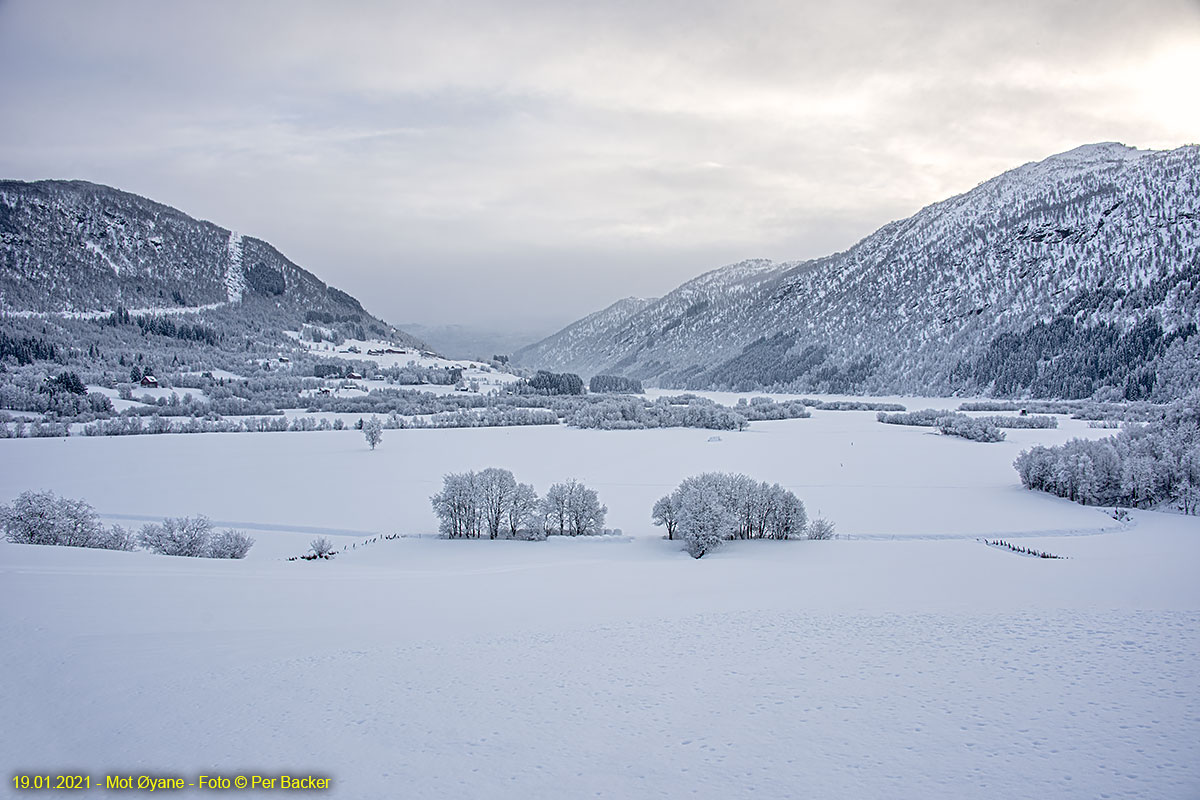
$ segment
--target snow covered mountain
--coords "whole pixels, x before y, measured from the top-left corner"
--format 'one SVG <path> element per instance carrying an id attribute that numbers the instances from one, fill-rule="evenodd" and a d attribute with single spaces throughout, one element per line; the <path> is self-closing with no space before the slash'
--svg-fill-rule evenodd
<path id="1" fill-rule="evenodd" d="M 515 354 L 519 364 L 588 374 L 609 373 L 679 388 L 783 389 L 840 392 L 988 392 L 1000 395 L 1174 397 L 1200 385 L 1200 209 L 1200 146 L 1153 152 L 1109 143 L 1086 146 L 1008 171 L 966 193 L 927 207 L 910 218 L 887 225 L 844 252 L 806 262 L 748 261 L 712 271 L 643 306 L 607 309 Z"/>
<path id="2" fill-rule="evenodd" d="M 111 311 L 118 308 L 180 312 L 246 304 L 295 317 L 317 314 L 323 319 L 352 319 L 381 336 L 386 326 L 366 312 L 355 298 L 327 284 L 289 260 L 267 242 L 191 218 L 175 209 L 123 191 L 82 181 L 0 181 L 0 311 L 36 313 Z"/>

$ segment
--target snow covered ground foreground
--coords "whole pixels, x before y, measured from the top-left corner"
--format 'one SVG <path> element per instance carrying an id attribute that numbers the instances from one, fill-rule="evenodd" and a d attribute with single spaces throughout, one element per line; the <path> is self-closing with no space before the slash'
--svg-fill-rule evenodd
<path id="1" fill-rule="evenodd" d="M 249 524 L 259 542 L 245 561 L 192 560 L 130 553 L 0 544 L 1 747 L 10 772 L 173 775 L 328 774 L 336 797 L 505 798 L 611 797 L 1182 798 L 1200 797 L 1200 521 L 1139 511 L 1130 528 L 1097 532 L 1111 522 L 1101 512 L 1022 491 L 1009 464 L 1021 447 L 1088 431 L 1010 431 L 1009 442 L 988 446 L 875 423 L 871 414 L 817 411 L 812 419 L 766 424 L 710 442 L 706 431 L 596 432 L 557 428 L 386 432 L 382 448 L 370 453 L 357 432 L 213 435 L 0 441 L 0 501 L 32 487 L 85 498 L 114 518 L 199 513 Z M 426 532 L 434 525 L 427 502 L 444 471 L 506 466 L 542 491 L 550 481 L 573 475 L 596 487 L 627 536 L 537 543 L 403 539 L 361 544 L 366 531 Z M 648 525 L 649 502 L 702 468 L 741 471 L 786 485 L 856 538 L 851 540 L 735 543 L 696 562 Z M 313 537 L 303 526 L 343 532 L 337 544 L 359 543 L 332 561 L 286 562 Z M 1013 532 L 1028 546 L 1069 557 L 1044 561 L 985 546 L 972 536 Z"/>

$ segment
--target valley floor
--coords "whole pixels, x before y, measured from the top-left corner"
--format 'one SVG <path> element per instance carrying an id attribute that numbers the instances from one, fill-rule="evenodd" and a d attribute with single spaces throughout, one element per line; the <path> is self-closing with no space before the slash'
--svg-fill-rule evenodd
<path id="1" fill-rule="evenodd" d="M 245 527 L 259 542 L 244 561 L 216 561 L 0 543 L 1 746 L 9 772 L 179 775 L 328 774 L 337 797 L 580 797 L 1193 798 L 1200 790 L 1200 519 L 1138 511 L 1124 528 L 1101 511 L 1021 490 L 1010 462 L 1024 446 L 1106 434 L 1066 420 L 1060 430 L 1010 431 L 1007 443 L 984 445 L 876 423 L 870 412 L 815 412 L 813 419 L 757 424 L 743 434 L 688 430 L 605 432 L 554 428 L 386 431 L 380 450 L 368 451 L 358 431 L 0 441 L 0 503 L 29 488 L 85 498 L 113 520 L 201 513 Z M 543 492 L 551 481 L 574 476 L 596 488 L 624 536 L 528 543 L 409 538 L 362 543 L 377 533 L 432 533 L 429 499 L 444 472 L 505 466 Z M 648 523 L 650 505 L 683 477 L 707 469 L 742 471 L 792 489 L 851 538 L 822 542 L 741 542 L 694 561 Z M 351 548 L 330 561 L 291 562 L 318 529 Z M 976 541 L 997 534 L 1067 557 L 1064 561 L 1023 557 Z"/>

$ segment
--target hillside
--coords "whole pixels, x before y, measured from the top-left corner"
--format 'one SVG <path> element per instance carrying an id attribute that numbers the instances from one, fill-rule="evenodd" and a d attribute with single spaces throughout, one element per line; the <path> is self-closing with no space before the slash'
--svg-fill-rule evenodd
<path id="1" fill-rule="evenodd" d="M 289 260 L 269 243 L 192 218 L 178 210 L 123 191 L 82 181 L 0 181 L 0 311 L 27 315 L 108 313 L 120 307 L 136 311 L 179 314 L 244 305 L 276 318 L 352 322 L 377 335 L 390 335 L 418 345 L 418 341 L 390 329 L 365 311 L 357 299 L 327 284 Z"/>
<path id="2" fill-rule="evenodd" d="M 628 315 L 600 313 L 515 354 L 522 365 L 592 374 L 611 372 L 670 387 L 848 392 L 954 392 L 1071 397 L 1102 396 L 1161 399 L 1180 396 L 1200 384 L 1200 337 L 1196 337 L 1200 296 L 1200 147 L 1150 152 L 1108 142 L 1083 147 L 1011 170 L 969 191 L 923 209 L 909 219 L 890 223 L 844 252 L 807 262 L 744 262 L 707 273 Z"/>

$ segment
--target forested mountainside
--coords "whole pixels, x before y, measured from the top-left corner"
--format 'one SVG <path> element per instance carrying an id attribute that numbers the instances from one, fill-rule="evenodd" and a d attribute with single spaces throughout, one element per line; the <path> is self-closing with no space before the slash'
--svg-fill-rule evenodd
<path id="1" fill-rule="evenodd" d="M 710 272 L 641 307 L 617 304 L 515 354 L 518 364 L 580 373 L 623 375 L 670 387 L 750 390 L 759 388 L 846 393 L 962 393 L 1075 398 L 1092 396 L 1166 400 L 1200 387 L 1200 146 L 1150 152 L 1107 142 L 1089 145 L 1011 170 L 961 195 L 930 206 L 906 220 L 890 223 L 844 252 L 806 262 L 744 262 Z"/>
<path id="2" fill-rule="evenodd" d="M 285 257 L 269 243 L 192 218 L 175 209 L 123 191 L 82 181 L 0 181 L 0 311 L 42 314 L 68 312 L 110 312 L 120 308 L 149 312 L 182 312 L 245 304 L 247 312 L 286 319 L 351 322 L 382 336 L 388 327 L 366 312 L 355 298 L 323 282 Z"/>

